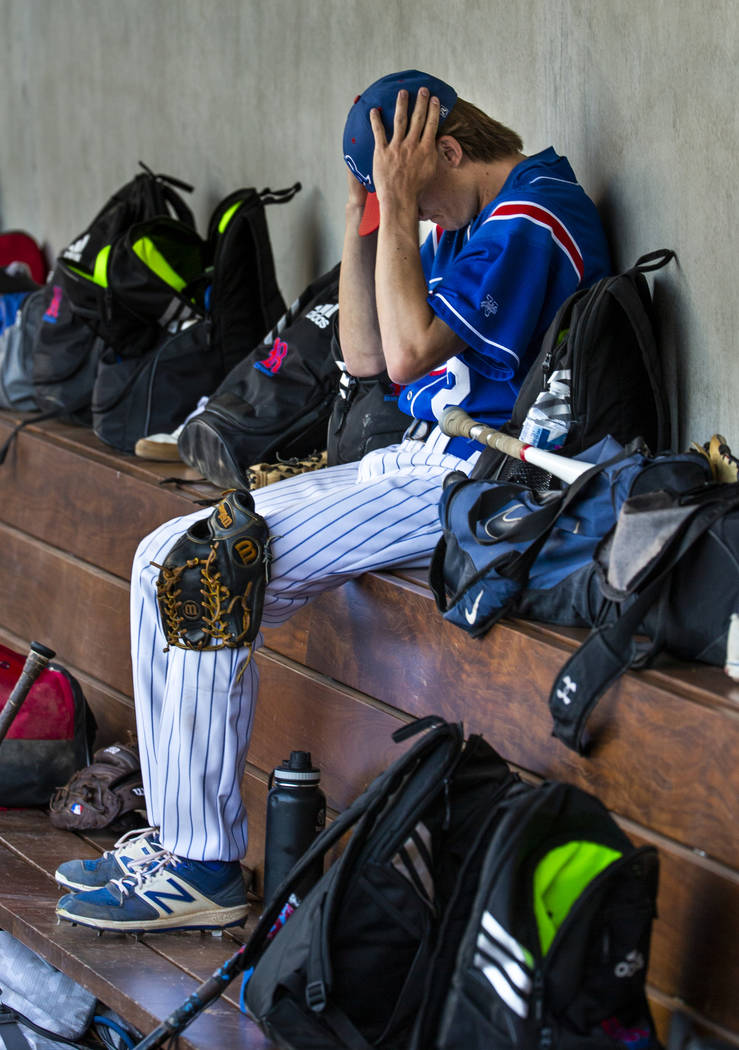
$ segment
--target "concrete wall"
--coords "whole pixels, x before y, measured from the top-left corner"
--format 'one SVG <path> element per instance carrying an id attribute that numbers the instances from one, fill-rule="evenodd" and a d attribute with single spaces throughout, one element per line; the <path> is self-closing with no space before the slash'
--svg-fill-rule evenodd
<path id="1" fill-rule="evenodd" d="M 223 195 L 242 185 L 281 187 L 301 179 L 304 189 L 292 203 L 268 212 L 279 277 L 287 299 L 340 257 L 345 179 L 340 143 L 344 118 L 354 95 L 378 76 L 398 68 L 422 67 L 450 81 L 461 94 L 519 130 L 530 154 L 551 144 L 567 157 L 601 208 L 619 267 L 632 263 L 640 253 L 664 246 L 677 250 L 681 262 L 657 277 L 656 295 L 662 313 L 671 400 L 679 418 L 679 446 L 720 431 L 739 447 L 739 428 L 734 396 L 739 305 L 735 282 L 739 235 L 733 211 L 737 141 L 738 9 L 733 0 L 447 0 L 375 0 L 0 0 L 0 46 L 4 82 L 0 129 L 0 228 L 26 228 L 55 252 L 82 230 L 111 193 L 135 173 L 138 159 L 194 183 L 193 205 L 203 230 L 210 210 Z"/>

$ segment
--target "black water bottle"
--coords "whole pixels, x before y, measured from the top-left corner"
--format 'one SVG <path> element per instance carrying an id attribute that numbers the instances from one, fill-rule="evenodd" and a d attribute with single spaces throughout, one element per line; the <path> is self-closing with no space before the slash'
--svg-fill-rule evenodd
<path id="1" fill-rule="evenodd" d="M 270 774 L 266 822 L 264 878 L 264 904 L 269 904 L 276 889 L 312 842 L 325 823 L 326 802 L 325 796 L 319 787 L 320 771 L 313 767 L 310 752 L 292 751 L 289 759 L 285 761 Z M 323 874 L 323 861 L 319 858 L 293 890 L 300 899 Z"/>

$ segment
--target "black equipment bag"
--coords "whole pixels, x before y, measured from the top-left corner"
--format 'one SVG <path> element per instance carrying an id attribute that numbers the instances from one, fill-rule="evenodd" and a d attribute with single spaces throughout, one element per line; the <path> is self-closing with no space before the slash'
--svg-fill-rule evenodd
<path id="1" fill-rule="evenodd" d="M 484 816 L 487 826 L 502 797 L 523 789 L 518 777 L 479 735 L 464 741 L 461 727 L 430 715 L 397 731 L 392 737 L 399 742 L 425 729 L 429 730 L 320 834 L 279 887 L 246 946 L 242 965 L 255 967 L 246 987 L 246 1007 L 266 1034 L 282 1047 L 365 1050 L 369 1047 L 405 1047 L 420 1009 L 437 926 Z M 352 828 L 353 832 L 343 852 L 282 925 L 279 920 L 303 874 Z"/>
<path id="2" fill-rule="evenodd" d="M 172 432 L 197 404 L 203 390 L 212 389 L 222 378 L 222 358 L 210 342 L 208 321 L 198 321 L 184 327 L 174 334 L 164 336 L 159 344 L 148 353 L 134 358 L 122 357 L 108 347 L 101 353 L 92 394 L 92 426 L 97 437 L 106 444 L 125 452 L 133 452 L 137 441 L 147 434 Z"/>
<path id="3" fill-rule="evenodd" d="M 386 370 L 373 376 L 359 378 L 350 374 L 343 360 L 338 333 L 338 315 L 333 322 L 332 351 L 339 373 L 339 386 L 328 423 L 327 444 L 327 466 L 359 460 L 368 452 L 398 443 L 413 420 L 397 406 L 402 387 L 390 380 Z"/>
<path id="4" fill-rule="evenodd" d="M 339 264 L 310 284 L 267 336 L 227 374 L 201 411 L 186 422 L 177 440 L 181 458 L 214 484 L 227 488 L 250 488 L 246 469 L 257 462 L 303 457 L 325 448 L 327 423 L 339 379 L 331 351 L 331 320 L 338 309 L 338 284 Z"/>
<path id="5" fill-rule="evenodd" d="M 486 842 L 485 854 L 463 937 L 448 946 L 457 950 L 452 981 L 437 987 L 443 1006 L 439 1028 L 421 1015 L 416 1047 L 443 1050 L 529 1050 L 546 1047 L 555 1050 L 646 1050 L 659 1046 L 645 991 L 652 923 L 656 912 L 658 853 L 652 845 L 636 849 L 599 800 L 573 785 L 546 781 L 528 791 L 510 795 L 500 806 L 502 813 Z"/>
<path id="6" fill-rule="evenodd" d="M 585 754 L 590 744 L 586 731 L 586 721 L 603 692 L 627 670 L 650 666 L 661 652 L 722 667 L 725 663 L 732 614 L 739 612 L 739 483 L 707 483 L 684 493 L 663 491 L 637 493 L 622 505 L 615 527 L 596 549 L 594 564 L 603 596 L 612 603 L 614 615 L 595 628 L 559 671 L 548 698 L 556 735 L 571 748 Z M 636 639 L 645 635 L 646 642 Z"/>
<path id="7" fill-rule="evenodd" d="M 672 250 L 661 249 L 642 256 L 623 273 L 601 279 L 589 288 L 576 291 L 561 306 L 544 335 L 539 353 L 526 375 L 515 402 L 510 421 L 499 429 L 518 438 L 531 405 L 555 382 L 561 409 L 569 419 L 569 430 L 558 452 L 572 458 L 609 434 L 623 445 L 640 436 L 653 452 L 670 448 L 670 418 L 665 392 L 651 292 L 645 274 L 663 267 L 676 256 Z M 536 467 L 519 462 L 497 451 L 485 447 L 470 476 L 518 481 L 538 489 L 561 488 L 562 482 Z M 569 396 L 562 396 L 562 390 L 569 388 Z"/>

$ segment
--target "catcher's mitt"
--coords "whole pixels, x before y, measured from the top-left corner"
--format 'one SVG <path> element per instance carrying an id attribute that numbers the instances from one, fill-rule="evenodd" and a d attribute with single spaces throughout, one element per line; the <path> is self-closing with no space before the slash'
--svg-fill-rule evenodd
<path id="1" fill-rule="evenodd" d="M 157 598 L 168 646 L 204 651 L 250 646 L 259 630 L 270 561 L 270 538 L 267 523 L 254 509 L 254 503 L 249 491 L 227 492 L 208 517 L 196 522 L 176 541 L 161 566 L 153 562 L 160 571 L 157 583 Z"/>
<path id="2" fill-rule="evenodd" d="M 116 743 L 94 752 L 92 763 L 74 774 L 67 785 L 57 789 L 50 801 L 50 821 L 57 827 L 70 830 L 82 830 L 102 828 L 114 825 L 120 828 L 133 828 L 143 822 L 135 810 L 143 809 L 145 804 L 138 753 L 135 743 L 128 745 Z"/>

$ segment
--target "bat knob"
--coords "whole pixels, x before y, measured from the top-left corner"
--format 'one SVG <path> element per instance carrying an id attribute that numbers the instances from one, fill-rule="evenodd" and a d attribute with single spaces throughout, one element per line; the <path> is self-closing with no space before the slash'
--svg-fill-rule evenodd
<path id="1" fill-rule="evenodd" d="M 37 641 L 32 641 L 30 644 L 30 649 L 39 656 L 47 660 L 51 660 L 56 655 L 55 651 Z"/>

